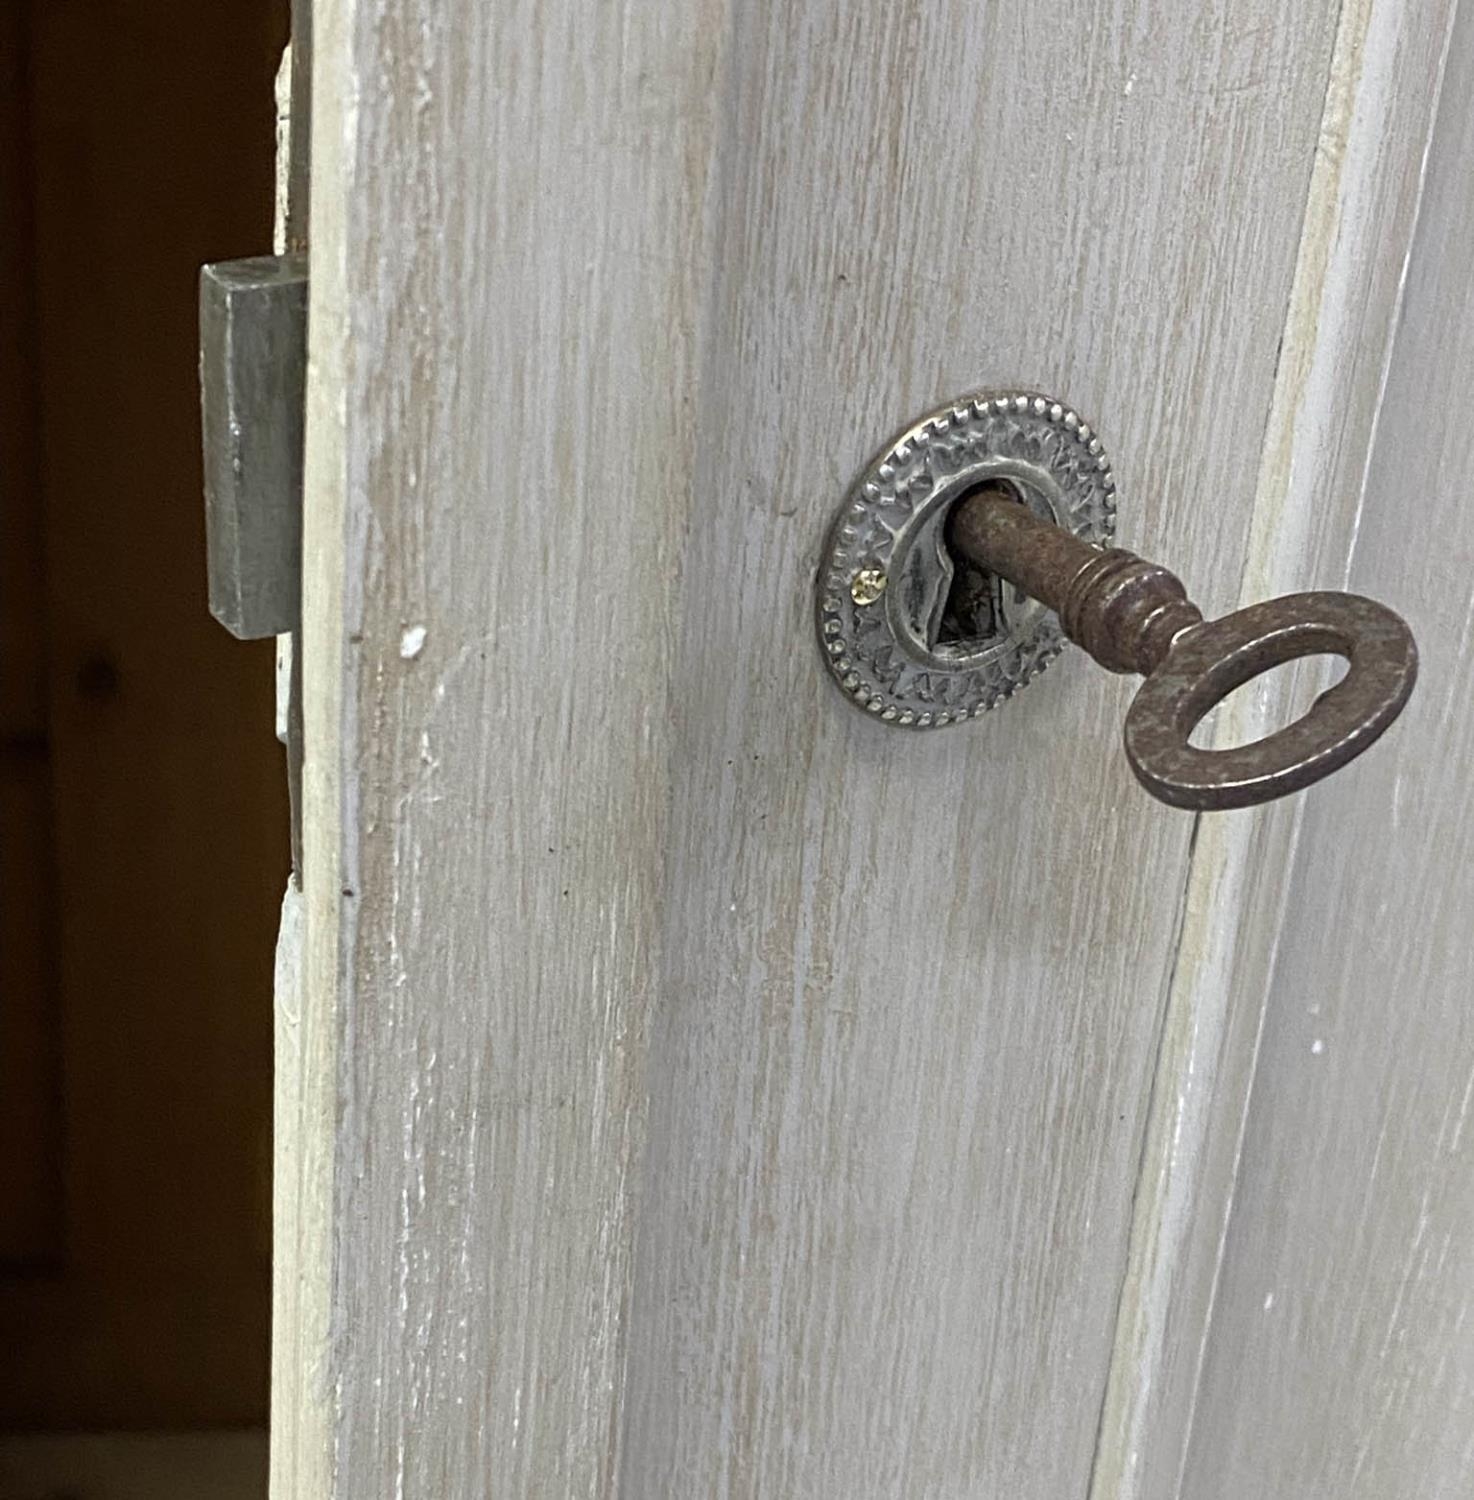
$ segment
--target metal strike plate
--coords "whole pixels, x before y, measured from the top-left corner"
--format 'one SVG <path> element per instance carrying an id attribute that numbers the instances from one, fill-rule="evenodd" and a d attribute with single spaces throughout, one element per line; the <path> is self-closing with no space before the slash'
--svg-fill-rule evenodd
<path id="1" fill-rule="evenodd" d="M 981 570 L 966 573 L 944 543 L 948 516 L 964 497 L 990 483 L 1003 483 L 1038 516 L 1091 543 L 1106 543 L 1115 531 L 1116 485 L 1099 439 L 1071 408 L 1041 393 L 1012 392 L 969 395 L 925 415 L 884 447 L 857 477 L 832 525 L 817 579 L 817 627 L 827 666 L 851 701 L 888 724 L 924 730 L 976 717 L 1031 681 L 1062 649 L 1064 639 L 1057 615 L 1029 595 Z"/>
<path id="2" fill-rule="evenodd" d="M 268 637 L 297 629 L 301 610 L 302 476 L 308 289 L 307 255 L 299 254 L 223 262 L 202 267 L 200 283 L 200 365 L 210 613 L 241 640 Z"/>

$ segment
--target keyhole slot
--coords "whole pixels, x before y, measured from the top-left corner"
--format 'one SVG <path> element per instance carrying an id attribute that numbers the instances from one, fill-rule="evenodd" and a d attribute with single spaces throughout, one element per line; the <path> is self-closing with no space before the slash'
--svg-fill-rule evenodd
<path id="1" fill-rule="evenodd" d="M 948 542 L 945 522 L 941 542 L 952 570 L 952 581 L 937 618 L 931 644 L 933 649 L 950 647 L 971 652 L 982 648 L 1006 633 L 1008 610 L 1022 607 L 1028 597 L 1020 590 L 971 560 Z M 966 501 L 979 495 L 1026 504 L 1021 488 L 1008 479 L 993 478 L 960 494 L 948 509 L 949 516 Z"/>
<path id="2" fill-rule="evenodd" d="M 1046 608 L 1031 596 L 1017 592 L 983 561 L 971 560 L 962 548 L 948 545 L 948 526 L 968 496 L 992 492 L 1049 521 L 1057 521 L 1063 501 L 1050 473 L 1023 460 L 990 455 L 931 482 L 930 491 L 917 503 L 875 502 L 877 522 L 893 535 L 883 596 L 872 606 L 860 605 L 860 623 L 881 623 L 904 657 L 917 667 L 947 673 L 970 671 L 1012 657 L 1011 645 L 1050 628 L 1040 620 Z M 915 491 L 914 481 L 906 481 L 905 490 Z"/>

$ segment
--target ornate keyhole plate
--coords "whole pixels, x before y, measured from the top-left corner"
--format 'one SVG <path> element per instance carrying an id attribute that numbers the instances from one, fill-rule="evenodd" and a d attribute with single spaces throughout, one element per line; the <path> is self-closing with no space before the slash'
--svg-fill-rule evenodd
<path id="1" fill-rule="evenodd" d="M 1074 411 L 1049 396 L 1029 392 L 974 395 L 949 403 L 915 422 L 876 455 L 853 483 L 829 534 L 817 581 L 817 627 L 829 670 L 855 704 L 887 723 L 922 730 L 976 717 L 1029 682 L 1059 653 L 1064 639 L 1054 613 L 996 579 L 960 578 L 945 545 L 946 516 L 955 503 L 987 482 L 1006 483 L 1036 513 L 1092 543 L 1104 543 L 1115 533 L 1115 483 L 1100 441 Z"/>

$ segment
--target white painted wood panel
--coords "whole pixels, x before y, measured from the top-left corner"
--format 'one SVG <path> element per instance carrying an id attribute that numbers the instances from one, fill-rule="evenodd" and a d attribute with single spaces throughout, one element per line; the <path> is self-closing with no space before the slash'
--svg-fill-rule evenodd
<path id="1" fill-rule="evenodd" d="M 1350 573 L 1350 587 L 1388 599 L 1406 612 L 1421 645 L 1422 680 L 1392 742 L 1355 776 L 1338 777 L 1307 802 L 1264 1028 L 1182 1496 L 1200 1500 L 1267 1494 L 1343 1500 L 1462 1500 L 1474 1490 L 1474 1169 L 1474 1054 L 1469 913 L 1474 910 L 1474 825 L 1465 788 L 1474 740 L 1470 695 L 1474 522 L 1467 496 L 1474 444 L 1463 410 L 1474 369 L 1474 295 L 1468 269 L 1474 210 L 1469 164 L 1474 156 L 1474 7 L 1460 5 Z"/>
<path id="2" fill-rule="evenodd" d="M 1306 587 L 1341 588 L 1364 499 L 1372 437 L 1391 355 L 1455 3 L 1409 5 L 1403 0 L 1356 0 L 1342 7 L 1259 475 L 1240 599 L 1243 604 Z M 1270 976 L 1283 924 L 1301 816 L 1320 791 L 1240 816 L 1202 819 L 1196 838 L 1133 1218 L 1132 1245 L 1092 1494 L 1099 1500 L 1175 1496 L 1179 1482 Z M 1223 742 L 1246 742 L 1282 724 L 1310 700 L 1305 674 L 1270 676 L 1226 703 L 1216 727 Z M 1369 763 L 1342 772 L 1355 785 Z M 1394 754 L 1402 728 L 1378 755 Z"/>
<path id="3" fill-rule="evenodd" d="M 979 385 L 1055 389 L 1098 420 L 1123 485 L 1122 541 L 1175 564 L 1210 611 L 1237 601 L 1256 530 L 1255 498 L 1340 7 L 1156 0 L 856 7 L 833 0 L 677 8 L 324 0 L 317 17 L 306 603 L 306 976 L 283 1115 L 296 1123 L 278 1245 L 289 1388 L 277 1394 L 277 1494 L 884 1496 L 1083 1494 L 1095 1453 L 1161 1017 L 1170 990 L 1196 826 L 1135 789 L 1118 748 L 1128 685 L 1066 662 L 990 721 L 925 737 L 889 731 L 844 705 L 810 641 L 810 580 L 829 513 L 850 475 L 892 428 L 939 399 Z"/>
<path id="4" fill-rule="evenodd" d="M 329 1217 L 297 1254 L 311 1279 L 303 1360 L 315 1409 L 276 1470 L 281 1494 L 587 1495 L 610 1489 L 625 1335 L 647 1016 L 657 990 L 671 742 L 667 708 L 701 347 L 695 336 L 707 287 L 711 89 L 724 36 L 718 7 L 338 4 L 316 15 L 311 346 L 305 597 L 307 996 L 304 1030 L 321 1048 L 307 1107 L 327 1140 L 308 1184 Z"/>
<path id="5" fill-rule="evenodd" d="M 810 577 L 826 513 L 854 469 L 898 419 L 970 386 L 1031 381 L 1085 403 L 1124 465 L 1127 542 L 1177 561 L 1211 607 L 1226 607 L 1239 588 L 1265 421 L 1321 109 L 1330 35 L 1311 16 L 1141 7 L 922 7 L 856 28 L 852 8 L 811 4 L 749 16 L 733 37 L 725 181 L 705 408 L 719 424 L 717 445 L 700 456 L 687 569 L 665 976 L 649 1071 L 652 1107 L 630 1341 L 623 1477 L 628 1495 L 1061 1495 L 1088 1487 L 1159 1015 L 1175 951 L 1192 824 L 1142 800 L 1120 762 L 1118 725 L 1128 690 L 1073 661 L 977 730 L 914 742 L 833 708 L 807 644 Z"/>

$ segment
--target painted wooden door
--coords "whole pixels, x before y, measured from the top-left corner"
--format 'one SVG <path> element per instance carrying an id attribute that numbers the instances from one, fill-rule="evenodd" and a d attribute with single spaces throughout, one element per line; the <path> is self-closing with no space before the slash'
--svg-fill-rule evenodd
<path id="1" fill-rule="evenodd" d="M 305 606 L 305 897 L 288 901 L 280 994 L 274 1479 L 278 1496 L 1058 1497 L 1462 1494 L 1474 1357 L 1438 1319 L 1463 1316 L 1470 1185 L 1457 1175 L 1470 1036 L 1457 1030 L 1458 904 L 1422 834 L 1469 729 L 1452 687 L 1466 650 L 1468 527 L 1452 484 L 1468 440 L 1450 410 L 1471 327 L 1455 243 L 1470 217 L 1460 106 L 1474 54 L 1469 7 L 1367 0 L 916 0 L 893 7 L 810 0 L 615 6 L 320 0 L 316 23 Z M 1329 789 L 1251 813 L 1191 818 L 1137 790 L 1116 743 L 1130 686 L 1071 661 L 980 724 L 914 736 L 858 715 L 832 688 L 811 637 L 811 586 L 826 523 L 850 476 L 896 426 L 954 394 L 996 386 L 1050 389 L 1092 416 L 1116 460 L 1124 544 L 1174 564 L 1209 611 L 1354 574 L 1412 616 L 1434 666 L 1410 721 Z M 1217 731 L 1253 737 L 1285 711 L 1279 680 L 1236 698 Z M 1386 988 L 1430 1007 L 1389 1034 Z M 1428 530 L 1407 526 L 1409 476 Z"/>

